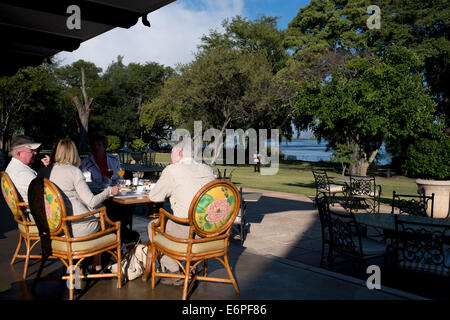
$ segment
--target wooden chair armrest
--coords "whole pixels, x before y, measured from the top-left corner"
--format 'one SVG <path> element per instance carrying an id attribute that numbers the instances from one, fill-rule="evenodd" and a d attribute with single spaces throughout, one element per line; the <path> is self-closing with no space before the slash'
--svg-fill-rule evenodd
<path id="1" fill-rule="evenodd" d="M 152 234 L 152 236 L 153 240 L 157 232 L 158 233 L 171 240 L 177 242 L 184 243 L 188 243 L 193 239 L 183 238 L 179 238 L 169 235 L 165 232 L 165 219 L 166 217 L 171 220 L 177 223 L 184 224 L 189 224 L 189 219 L 175 217 L 174 215 L 168 212 L 162 208 L 161 207 L 159 212 L 160 214 L 159 219 L 151 224 Z"/>
<path id="2" fill-rule="evenodd" d="M 106 211 L 105 207 L 100 207 L 102 208 L 97 209 L 84 213 L 80 215 L 72 216 L 66 216 L 65 219 L 67 221 L 74 221 L 82 219 L 96 214 L 99 213 L 101 214 L 102 211 L 106 212 Z"/>
<path id="3" fill-rule="evenodd" d="M 110 219 L 105 211 L 104 216 L 104 220 L 110 225 L 120 228 L 120 223 L 122 222 L 118 221 L 114 221 L 110 220 Z M 103 214 L 102 215 L 103 217 Z"/>
<path id="4" fill-rule="evenodd" d="M 158 233 L 162 235 L 170 240 L 181 243 L 188 243 L 193 241 L 193 239 L 185 238 L 180 238 L 172 236 L 163 231 L 159 228 L 155 227 L 154 228 L 152 224 L 152 233 Z M 154 241 L 154 235 L 153 237 L 153 243 Z"/>
<path id="5" fill-rule="evenodd" d="M 189 224 L 189 219 L 187 218 L 181 218 L 177 217 L 172 214 L 167 212 L 167 211 L 162 208 L 160 210 L 160 219 L 162 215 L 166 216 L 166 217 L 175 222 L 182 224 Z"/>
<path id="6" fill-rule="evenodd" d="M 86 241 L 98 238 L 105 235 L 115 233 L 119 231 L 121 229 L 117 229 L 117 227 L 114 227 L 103 230 L 101 230 L 95 233 L 84 236 L 73 238 L 68 238 L 69 241 L 72 242 Z"/>
<path id="7" fill-rule="evenodd" d="M 224 239 L 229 237 L 229 233 L 228 235 L 227 232 L 223 233 L 223 234 L 211 237 L 203 238 L 198 238 L 192 239 L 192 243 L 200 243 L 214 241 Z"/>
<path id="8" fill-rule="evenodd" d="M 32 221 L 22 221 L 15 218 L 13 219 L 19 224 L 26 226 L 36 226 L 36 223 Z"/>
<path id="9" fill-rule="evenodd" d="M 17 206 L 22 207 L 28 207 L 29 206 L 28 202 L 19 202 L 18 201 Z"/>

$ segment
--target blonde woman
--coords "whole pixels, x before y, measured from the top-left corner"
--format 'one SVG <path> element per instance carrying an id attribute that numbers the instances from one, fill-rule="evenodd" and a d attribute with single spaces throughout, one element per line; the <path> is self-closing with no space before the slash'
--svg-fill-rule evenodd
<path id="1" fill-rule="evenodd" d="M 69 139 L 61 139 L 54 150 L 51 158 L 52 166 L 45 168 L 38 175 L 46 177 L 60 188 L 66 207 L 67 215 L 79 215 L 92 210 L 97 207 L 109 197 L 118 193 L 118 186 L 108 187 L 98 195 L 93 195 L 86 182 L 83 173 L 79 168 L 81 161 L 76 147 L 73 141 Z M 71 224 L 72 237 L 79 237 L 91 234 L 97 232 L 101 226 L 98 217 L 92 216 Z M 97 272 L 101 269 L 99 257 L 95 257 L 94 265 Z"/>

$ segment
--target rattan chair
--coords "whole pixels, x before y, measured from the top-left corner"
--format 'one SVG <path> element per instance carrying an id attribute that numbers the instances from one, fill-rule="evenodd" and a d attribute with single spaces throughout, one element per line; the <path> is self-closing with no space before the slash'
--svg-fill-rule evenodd
<path id="1" fill-rule="evenodd" d="M 197 280 L 218 282 L 231 283 L 238 294 L 240 291 L 230 268 L 228 260 L 228 248 L 232 225 L 238 213 L 240 205 L 240 195 L 238 189 L 229 181 L 222 179 L 218 179 L 207 184 L 199 190 L 192 201 L 189 209 L 188 218 L 178 218 L 161 208 L 159 220 L 151 224 L 152 234 L 152 288 L 154 288 L 156 277 L 184 278 L 184 285 L 181 299 L 186 300 L 192 287 Z M 166 255 L 174 259 L 182 270 L 182 274 L 173 274 L 154 271 L 156 260 L 161 254 Z M 166 219 L 189 226 L 189 236 L 185 238 L 179 238 L 168 235 L 165 231 L 165 225 Z M 228 278 L 207 277 L 207 263 L 210 258 L 215 258 L 222 263 L 228 273 Z M 199 268 L 201 261 L 203 266 Z"/>
<path id="2" fill-rule="evenodd" d="M 39 261 L 37 260 L 30 263 L 30 259 L 40 259 L 42 255 L 31 255 L 32 250 L 40 240 L 37 227 L 29 218 L 27 220 L 28 215 L 24 210 L 29 207 L 27 202 L 23 202 L 20 195 L 17 191 L 14 184 L 6 172 L 0 172 L 2 193 L 7 204 L 11 211 L 18 226 L 19 234 L 19 241 L 10 264 L 13 265 L 17 258 L 23 258 L 25 259 L 23 275 L 24 280 L 27 276 L 28 266 Z M 22 240 L 25 245 L 26 252 L 23 254 L 19 253 L 22 246 Z"/>
<path id="3" fill-rule="evenodd" d="M 28 194 L 31 212 L 38 228 L 41 241 L 42 257 L 40 268 L 33 284 L 33 290 L 40 277 L 46 260 L 50 258 L 55 259 L 60 259 L 68 269 L 69 276 L 63 276 L 62 279 L 70 279 L 69 292 L 71 301 L 73 299 L 73 295 L 75 279 L 74 275 L 84 259 L 105 252 L 109 252 L 115 259 L 118 263 L 118 269 L 116 273 L 83 274 L 82 269 L 80 272 L 80 279 L 90 278 L 111 277 L 117 278 L 117 285 L 120 289 L 122 284 L 121 271 L 121 252 L 120 229 L 120 222 L 113 222 L 107 217 L 105 207 L 100 208 L 80 215 L 72 216 L 66 216 L 66 207 L 62 197 L 61 192 L 55 184 L 45 178 L 38 177 L 33 180 L 30 185 L 28 190 Z M 75 238 L 71 236 L 70 223 L 98 214 L 101 227 L 98 232 L 85 236 Z"/>
<path id="4" fill-rule="evenodd" d="M 318 208 L 321 219 L 323 233 L 329 231 L 326 242 L 329 247 L 328 257 L 329 267 L 332 268 L 334 263 L 334 257 L 339 256 L 345 258 L 344 262 L 349 260 L 358 262 L 361 266 L 365 266 L 368 260 L 379 258 L 386 258 L 387 249 L 387 245 L 364 236 L 360 226 L 356 221 L 354 214 L 351 212 L 338 212 L 330 210 L 327 195 L 322 196 L 317 199 Z"/>
<path id="5" fill-rule="evenodd" d="M 334 205 L 336 193 L 340 193 L 344 194 L 345 191 L 344 186 L 330 183 L 326 170 L 320 169 L 313 169 L 312 172 L 314 177 L 316 190 L 316 197 L 318 197 L 320 193 L 326 194 L 331 201 L 332 205 Z"/>

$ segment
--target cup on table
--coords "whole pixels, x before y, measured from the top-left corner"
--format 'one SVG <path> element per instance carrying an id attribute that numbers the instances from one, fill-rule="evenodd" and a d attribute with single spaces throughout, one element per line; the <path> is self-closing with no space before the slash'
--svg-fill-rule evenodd
<path id="1" fill-rule="evenodd" d="M 122 195 L 127 195 L 130 191 L 131 193 L 131 189 L 127 188 L 120 188 L 118 194 L 124 196 Z"/>
<path id="2" fill-rule="evenodd" d="M 138 186 L 139 182 L 139 178 L 138 177 L 134 177 L 132 181 L 132 183 L 134 186 Z"/>
<path id="3" fill-rule="evenodd" d="M 140 193 L 141 193 L 145 192 L 146 188 L 145 190 L 145 186 L 141 185 L 139 185 L 136 187 L 136 191 Z"/>

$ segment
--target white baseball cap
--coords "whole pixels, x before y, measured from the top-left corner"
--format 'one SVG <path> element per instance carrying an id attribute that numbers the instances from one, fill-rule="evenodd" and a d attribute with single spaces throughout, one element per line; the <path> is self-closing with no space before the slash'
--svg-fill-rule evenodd
<path id="1" fill-rule="evenodd" d="M 42 143 L 38 143 L 36 142 L 31 138 L 27 136 L 23 135 L 18 135 L 20 136 L 16 136 L 13 141 L 11 147 L 11 151 L 12 151 L 18 148 L 24 147 L 34 150 L 40 147 Z"/>

